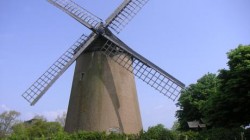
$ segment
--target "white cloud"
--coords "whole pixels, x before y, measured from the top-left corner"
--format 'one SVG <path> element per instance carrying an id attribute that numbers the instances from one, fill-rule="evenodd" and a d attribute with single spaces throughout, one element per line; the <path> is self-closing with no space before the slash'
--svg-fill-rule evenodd
<path id="1" fill-rule="evenodd" d="M 56 116 L 61 115 L 68 110 L 64 109 L 58 109 L 60 110 L 51 111 L 35 112 L 36 113 L 32 112 L 21 112 L 21 117 L 20 115 L 21 120 L 25 121 L 28 120 L 32 119 L 34 116 L 39 115 L 43 116 L 49 121 L 53 121 L 58 117 Z M 3 111 L 8 111 L 12 110 L 11 108 L 4 104 L 0 104 L 0 113 L 5 112 Z"/>
<path id="2" fill-rule="evenodd" d="M 46 111 L 34 113 L 29 113 L 31 112 L 27 113 L 24 113 L 23 118 L 24 120 L 28 120 L 33 118 L 34 116 L 39 115 L 43 116 L 49 121 L 55 121 L 55 119 L 56 119 L 58 115 L 62 115 L 65 111 L 66 113 L 66 109 L 59 109 L 61 110 L 50 111 Z"/>
<path id="3" fill-rule="evenodd" d="M 9 107 L 4 104 L 3 104 L 1 105 L 0 106 L 0 112 L 2 112 L 11 110 Z"/>
<path id="4" fill-rule="evenodd" d="M 65 110 L 58 110 L 54 111 L 49 111 L 43 112 L 40 114 L 38 115 L 41 115 L 46 116 L 44 117 L 48 119 L 46 120 L 53 121 L 54 121 L 58 115 L 62 115 L 64 111 L 65 112 L 67 111 Z"/>

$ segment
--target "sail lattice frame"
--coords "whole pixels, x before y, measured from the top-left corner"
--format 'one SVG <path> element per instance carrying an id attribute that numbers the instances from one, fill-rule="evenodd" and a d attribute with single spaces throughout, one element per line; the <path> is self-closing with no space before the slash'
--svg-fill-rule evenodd
<path id="1" fill-rule="evenodd" d="M 183 85 L 177 82 L 166 74 L 162 73 L 155 68 L 148 65 L 132 54 L 118 46 L 112 42 L 108 40 L 105 44 L 101 49 L 101 50 L 106 56 L 110 57 L 116 62 L 123 67 L 132 73 L 138 78 L 145 82 L 149 85 L 163 94 L 174 101 L 179 95 L 183 86 Z"/>
<path id="2" fill-rule="evenodd" d="M 22 95 L 31 105 L 34 105 L 43 95 L 50 87 L 66 70 L 75 60 L 76 55 L 75 57 L 76 52 L 79 51 L 83 44 L 87 41 L 90 36 L 89 37 L 83 34 L 74 44 L 49 67 L 46 72 L 41 75 Z"/>
<path id="3" fill-rule="evenodd" d="M 135 16 L 149 0 L 125 0 L 117 9 L 106 21 L 107 27 L 117 33 L 117 34 L 121 32 L 122 30 Z"/>

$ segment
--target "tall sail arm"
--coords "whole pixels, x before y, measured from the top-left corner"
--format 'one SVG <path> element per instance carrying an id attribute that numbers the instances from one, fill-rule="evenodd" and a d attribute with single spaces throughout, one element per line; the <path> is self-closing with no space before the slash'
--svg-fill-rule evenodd
<path id="1" fill-rule="evenodd" d="M 90 36 L 82 35 L 66 52 L 49 67 L 47 71 L 40 76 L 22 95 L 30 104 L 30 105 L 34 105 L 45 93 L 52 85 L 68 68 L 76 59 L 87 47 L 91 42 L 95 39 L 96 35 L 92 34 Z"/>
<path id="2" fill-rule="evenodd" d="M 117 38 L 110 36 L 104 35 L 108 40 L 102 48 L 102 52 L 106 55 L 111 57 L 116 62 L 132 73 L 137 77 L 145 82 L 169 98 L 173 100 L 174 100 L 179 96 L 180 92 L 185 86 L 185 85 L 174 77 L 157 66 L 139 54 L 134 51 L 130 48 L 124 43 Z M 133 63 L 130 62 L 128 58 L 131 58 L 132 62 Z"/>
<path id="3" fill-rule="evenodd" d="M 129 22 L 129 21 L 133 19 L 133 18 L 141 9 L 149 0 L 124 0 L 124 2 L 108 17 L 106 21 L 106 27 L 114 31 L 118 34 Z"/>
<path id="4" fill-rule="evenodd" d="M 78 21 L 85 26 L 93 31 L 95 31 L 94 30 L 102 20 L 90 12 L 78 5 L 74 2 L 71 0 L 48 0 L 49 2 L 65 12 Z"/>

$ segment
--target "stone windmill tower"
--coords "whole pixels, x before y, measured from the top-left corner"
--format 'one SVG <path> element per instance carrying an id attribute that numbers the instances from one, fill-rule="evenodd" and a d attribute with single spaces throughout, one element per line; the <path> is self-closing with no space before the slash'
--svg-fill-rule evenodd
<path id="1" fill-rule="evenodd" d="M 141 118 L 139 108 L 134 78 L 137 77 L 169 98 L 175 100 L 184 86 L 184 84 L 133 50 L 112 33 L 112 31 L 118 34 L 124 27 L 149 0 L 125 0 L 104 22 L 99 18 L 85 9 L 70 0 L 47 0 L 52 4 L 59 8 L 88 28 L 93 32 L 89 35 L 83 34 L 64 54 L 49 67 L 47 71 L 32 84 L 22 95 L 31 105 L 35 104 L 53 84 L 68 68 L 76 60 L 76 64 L 69 104 L 65 127 L 66 131 L 71 132 L 79 130 L 94 131 L 118 131 L 124 133 L 138 133 L 142 128 Z"/>

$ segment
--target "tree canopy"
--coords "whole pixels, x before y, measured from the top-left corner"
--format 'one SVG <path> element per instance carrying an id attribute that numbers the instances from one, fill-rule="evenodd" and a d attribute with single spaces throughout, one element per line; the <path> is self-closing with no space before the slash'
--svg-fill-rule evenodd
<path id="1" fill-rule="evenodd" d="M 212 98 L 210 100 L 209 106 L 207 106 L 207 117 L 211 123 L 212 123 L 216 126 L 231 127 L 235 127 L 243 125 L 245 126 L 250 124 L 250 107 L 249 109 L 250 104 L 250 46 L 244 46 L 240 45 L 239 47 L 227 53 L 228 59 L 229 59 L 228 64 L 229 69 L 223 69 L 219 71 L 218 79 L 220 83 L 219 90 L 218 94 Z"/>
<path id="2" fill-rule="evenodd" d="M 198 80 L 196 84 L 192 84 L 188 86 L 185 90 L 183 90 L 177 104 L 181 108 L 176 112 L 176 116 L 180 124 L 180 130 L 189 130 L 187 123 L 188 121 L 201 120 L 209 126 L 212 127 L 218 127 L 231 128 L 249 125 L 250 121 L 250 60 L 250 46 L 244 46 L 240 45 L 237 48 L 230 51 L 227 54 L 229 60 L 227 64 L 228 64 L 228 69 L 220 69 L 217 77 L 215 74 L 208 73 Z"/>
<path id="3" fill-rule="evenodd" d="M 176 117 L 177 117 L 180 124 L 180 126 L 179 126 L 181 130 L 189 130 L 189 128 L 187 122 L 190 121 L 195 121 L 193 120 L 201 121 L 205 117 L 204 115 L 203 108 L 205 105 L 210 96 L 216 92 L 217 90 L 217 84 L 218 82 L 215 74 L 209 73 L 199 79 L 196 84 L 192 84 L 188 86 L 185 90 L 183 90 L 181 95 L 178 101 L 177 106 L 181 108 L 176 113 Z"/>
<path id="4" fill-rule="evenodd" d="M 11 133 L 12 129 L 11 129 L 14 124 L 18 122 L 17 118 L 20 114 L 19 112 L 15 111 L 6 111 L 0 114 L 0 139 L 1 137 L 5 137 L 5 135 L 7 135 Z"/>

